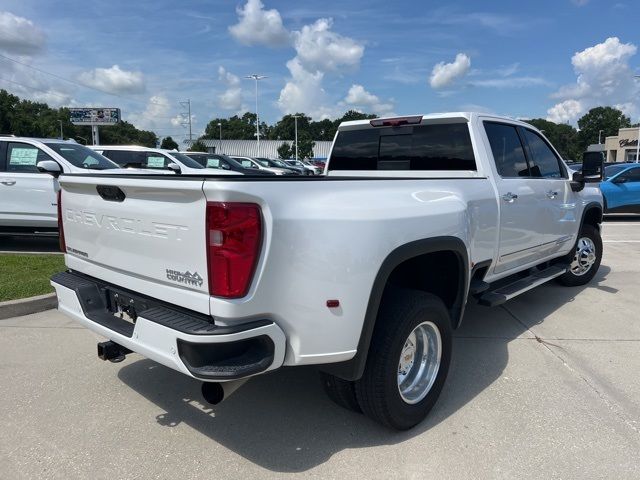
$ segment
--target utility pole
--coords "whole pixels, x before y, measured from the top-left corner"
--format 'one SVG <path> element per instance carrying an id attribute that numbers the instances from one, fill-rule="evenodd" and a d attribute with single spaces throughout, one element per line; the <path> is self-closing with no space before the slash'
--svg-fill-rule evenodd
<path id="1" fill-rule="evenodd" d="M 184 121 L 180 123 L 185 128 L 188 124 L 189 130 L 189 139 L 190 147 L 192 144 L 192 124 L 191 107 L 191 103 L 189 98 L 186 102 L 180 102 L 180 104 L 183 108 L 187 109 L 187 112 L 182 112 L 181 115 Z M 184 119 L 187 117 L 188 121 Z"/>
<path id="2" fill-rule="evenodd" d="M 640 162 L 640 123 L 639 121 L 638 131 L 638 135 L 636 153 L 636 157 L 635 162 L 638 163 Z M 638 80 L 639 78 L 640 80 L 640 75 L 634 75 L 634 79 Z"/>
<path id="3" fill-rule="evenodd" d="M 295 127 L 295 159 L 298 160 L 298 136 L 297 119 L 301 116 L 299 115 L 293 115 Z"/>
<path id="4" fill-rule="evenodd" d="M 603 131 L 601 128 L 599 131 L 598 144 L 601 144 L 601 135 Z"/>
<path id="5" fill-rule="evenodd" d="M 62 120 L 58 120 L 58 121 L 60 125 L 60 140 L 62 140 L 64 139 L 63 132 L 63 125 Z"/>
<path id="6" fill-rule="evenodd" d="M 218 122 L 217 124 L 219 128 L 219 148 L 220 152 L 218 153 L 222 154 L 222 126 L 221 122 Z"/>
<path id="7" fill-rule="evenodd" d="M 255 100 L 256 106 L 255 110 L 256 116 L 256 127 L 257 149 L 257 155 L 255 156 L 260 156 L 260 139 L 259 124 L 258 101 L 258 81 L 268 77 L 267 76 L 256 74 L 252 74 L 244 77 L 247 79 L 251 79 L 255 81 Z"/>

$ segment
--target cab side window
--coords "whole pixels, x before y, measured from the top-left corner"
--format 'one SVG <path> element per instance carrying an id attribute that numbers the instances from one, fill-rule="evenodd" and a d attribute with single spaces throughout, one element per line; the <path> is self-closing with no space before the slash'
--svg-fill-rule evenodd
<path id="1" fill-rule="evenodd" d="M 49 160 L 53 160 L 50 156 L 41 150 L 34 146 L 26 143 L 9 142 L 7 146 L 6 161 L 6 172 L 17 172 L 40 173 L 36 166 L 39 161 Z"/>
<path id="2" fill-rule="evenodd" d="M 522 144 L 516 127 L 512 125 L 489 122 L 484 122 L 485 129 L 491 148 L 498 173 L 503 177 L 526 177 L 530 176 L 528 165 Z"/>
<path id="3" fill-rule="evenodd" d="M 561 169 L 559 160 L 553 151 L 540 135 L 528 129 L 523 129 L 525 138 L 530 152 L 530 169 L 532 177 L 553 178 L 560 178 L 564 175 Z"/>
<path id="4" fill-rule="evenodd" d="M 625 183 L 640 182 L 640 168 L 632 168 L 621 174 L 618 178 L 623 182 Z"/>

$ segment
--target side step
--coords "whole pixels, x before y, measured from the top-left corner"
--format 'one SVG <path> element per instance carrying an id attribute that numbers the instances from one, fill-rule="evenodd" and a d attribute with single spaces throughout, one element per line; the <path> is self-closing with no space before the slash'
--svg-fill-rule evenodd
<path id="1" fill-rule="evenodd" d="M 513 298 L 527 291 L 551 280 L 565 273 L 568 269 L 568 265 L 554 265 L 508 284 L 500 286 L 494 290 L 485 291 L 479 298 L 479 304 L 486 306 L 495 306 L 500 305 Z"/>

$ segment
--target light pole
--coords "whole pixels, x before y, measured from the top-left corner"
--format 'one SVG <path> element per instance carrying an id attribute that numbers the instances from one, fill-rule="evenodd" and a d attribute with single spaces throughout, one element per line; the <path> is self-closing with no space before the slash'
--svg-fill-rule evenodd
<path id="1" fill-rule="evenodd" d="M 63 132 L 63 125 L 62 120 L 58 120 L 60 127 L 60 140 L 62 140 L 64 139 Z"/>
<path id="2" fill-rule="evenodd" d="M 256 110 L 255 108 L 256 114 L 256 127 L 257 149 L 257 156 L 260 156 L 260 140 L 259 125 L 258 102 L 258 81 L 268 77 L 267 76 L 256 74 L 252 74 L 245 77 L 246 79 L 250 79 L 255 80 L 255 96 Z"/>
<path id="3" fill-rule="evenodd" d="M 601 144 L 601 135 L 603 131 L 601 128 L 599 131 L 598 144 Z"/>
<path id="4" fill-rule="evenodd" d="M 219 146 L 220 152 L 218 153 L 222 154 L 222 126 L 221 122 L 218 122 L 217 124 L 219 128 Z"/>
<path id="5" fill-rule="evenodd" d="M 640 162 L 640 124 L 639 122 L 638 131 L 638 135 L 636 153 L 636 158 L 635 162 L 638 163 Z M 640 75 L 634 75 L 634 79 L 638 80 L 639 78 L 640 80 Z"/>
<path id="6" fill-rule="evenodd" d="M 296 162 L 298 159 L 298 136 L 297 119 L 301 116 L 297 115 L 293 115 L 295 127 L 295 156 Z"/>

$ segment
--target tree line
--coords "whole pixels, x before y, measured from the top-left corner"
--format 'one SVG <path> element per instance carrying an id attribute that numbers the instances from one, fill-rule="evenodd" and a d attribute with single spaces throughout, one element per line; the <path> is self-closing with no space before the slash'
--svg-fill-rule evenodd
<path id="1" fill-rule="evenodd" d="M 73 125 L 70 121 L 70 114 L 69 109 L 63 107 L 55 109 L 50 107 L 45 103 L 21 99 L 0 88 L 0 133 L 29 137 L 52 138 L 60 138 L 62 126 L 62 134 L 64 138 L 74 138 L 78 143 L 91 144 L 91 127 Z M 151 147 L 156 147 L 158 138 L 154 132 L 139 129 L 127 121 L 122 121 L 117 124 L 100 129 L 100 143 L 114 145 L 133 144 Z"/>
<path id="2" fill-rule="evenodd" d="M 68 108 L 51 108 L 45 103 L 21 99 L 0 88 L 0 133 L 22 136 L 52 138 L 59 137 L 61 124 L 64 138 L 73 138 L 80 143 L 91 143 L 91 129 L 87 126 L 76 126 L 71 123 Z M 616 108 L 605 106 L 592 109 L 578 120 L 578 130 L 569 124 L 559 124 L 540 118 L 526 121 L 541 130 L 566 160 L 580 160 L 588 145 L 598 143 L 599 137 L 603 143 L 606 136 L 617 135 L 619 129 L 633 126 L 629 118 Z M 294 141 L 295 136 L 295 117 L 298 117 L 298 154 L 301 159 L 311 157 L 315 141 L 332 141 L 338 127 L 344 121 L 376 118 L 376 115 L 350 110 L 336 120 L 325 119 L 316 121 L 304 113 L 288 114 L 272 125 L 260 121 L 260 134 L 262 139 Z M 254 113 L 248 112 L 226 118 L 215 118 L 208 122 L 204 134 L 198 139 L 221 139 L 252 140 L 256 138 L 256 117 Z M 152 147 L 157 146 L 158 138 L 154 132 L 139 129 L 128 122 L 122 121 L 118 124 L 100 130 L 101 144 L 133 144 Z M 293 142 L 284 144 L 279 150 L 280 158 L 292 158 L 295 154 L 295 146 Z M 161 146 L 171 149 L 179 148 L 178 143 L 166 136 Z M 190 149 L 206 151 L 203 143 L 198 141 Z"/>

